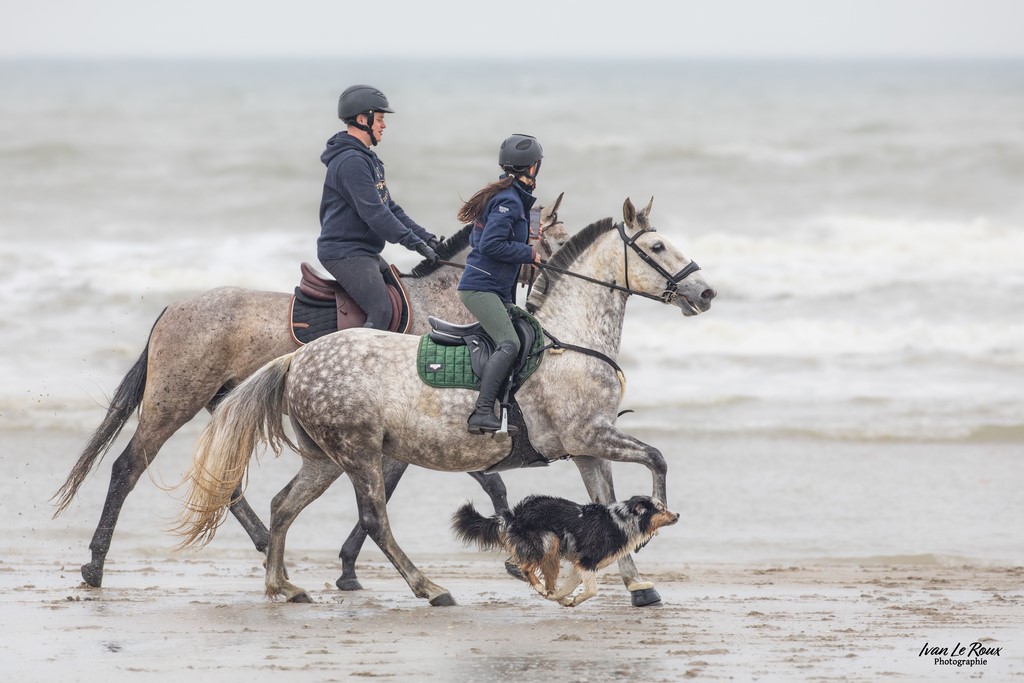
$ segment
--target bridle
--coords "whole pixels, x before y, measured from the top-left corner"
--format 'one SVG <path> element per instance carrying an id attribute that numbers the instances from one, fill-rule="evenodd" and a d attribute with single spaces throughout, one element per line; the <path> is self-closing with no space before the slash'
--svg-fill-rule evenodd
<path id="1" fill-rule="evenodd" d="M 613 283 L 600 280 L 551 265 L 545 262 L 538 263 L 538 267 L 587 281 L 614 290 L 624 292 L 628 295 L 637 295 L 664 303 L 672 303 L 678 296 L 678 284 L 701 267 L 692 260 L 674 275 L 670 273 L 648 253 L 637 244 L 637 239 L 646 232 L 656 232 L 653 227 L 639 229 L 633 237 L 627 236 L 624 223 L 620 222 L 615 226 L 623 243 L 625 268 L 625 287 Z M 628 249 L 633 250 L 640 258 L 666 280 L 665 288 L 659 297 L 632 288 L 629 283 Z M 625 393 L 625 376 L 620 366 L 608 355 L 592 349 L 562 342 L 545 329 L 544 334 L 552 341 L 544 349 L 568 349 L 600 359 L 611 367 L 615 372 L 620 385 L 620 392 Z"/>
<path id="2" fill-rule="evenodd" d="M 627 236 L 624 223 L 620 222 L 615 226 L 623 242 L 625 269 L 625 286 L 587 276 L 554 266 L 545 262 L 537 263 L 537 267 L 580 279 L 631 295 L 636 295 L 664 303 L 672 303 L 678 296 L 678 285 L 687 277 L 701 268 L 695 261 L 691 261 L 679 271 L 673 275 L 637 244 L 637 239 L 644 233 L 657 231 L 652 227 L 639 229 L 633 237 Z M 633 250 L 640 258 L 666 280 L 665 290 L 659 295 L 654 295 L 632 288 L 629 283 L 629 269 L 628 252 L 629 248 Z"/>
<path id="3" fill-rule="evenodd" d="M 528 241 L 538 245 L 541 249 L 543 258 L 549 259 L 554 255 L 554 251 L 546 235 L 546 229 L 558 224 L 557 207 L 561 200 L 561 195 L 546 221 L 539 221 L 535 232 L 529 227 Z M 523 284 L 524 278 L 527 288 L 527 297 L 531 292 L 537 276 L 537 270 L 531 267 L 534 263 L 522 265 L 518 283 Z"/>
<path id="4" fill-rule="evenodd" d="M 673 276 L 649 254 L 636 244 L 637 239 L 646 232 L 655 232 L 654 227 L 639 229 L 631 239 L 626 235 L 624 223 L 620 222 L 615 225 L 624 244 L 624 257 L 626 290 L 633 294 L 637 294 L 666 303 L 670 303 L 678 297 L 678 284 L 688 276 L 696 271 L 700 270 L 700 266 L 692 260 Z M 629 287 L 629 266 L 627 248 L 631 248 L 644 262 L 650 266 L 660 275 L 666 279 L 666 285 L 661 295 L 657 297 L 633 290 Z"/>
<path id="5" fill-rule="evenodd" d="M 545 235 L 546 229 L 558 223 L 558 218 L 557 211 L 552 211 L 547 221 L 538 224 L 536 232 L 530 231 L 529 240 L 534 241 L 543 248 L 545 258 L 550 258 L 554 255 L 554 251 L 551 246 L 549 241 Z"/>

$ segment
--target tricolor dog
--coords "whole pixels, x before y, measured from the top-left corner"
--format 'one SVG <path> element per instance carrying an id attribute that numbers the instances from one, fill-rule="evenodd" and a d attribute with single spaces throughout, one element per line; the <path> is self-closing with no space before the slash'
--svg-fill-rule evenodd
<path id="1" fill-rule="evenodd" d="M 610 505 L 592 504 L 581 505 L 569 500 L 548 496 L 528 496 L 511 510 L 500 515 L 484 517 L 468 502 L 453 515 L 452 530 L 466 544 L 474 543 L 483 550 L 504 550 L 511 553 L 512 559 L 539 594 L 564 606 L 573 607 L 594 596 L 597 591 L 596 573 L 622 556 L 643 546 L 664 526 L 675 524 L 680 516 L 668 509 L 660 500 L 645 496 L 636 496 Z M 560 586 L 556 586 L 562 559 L 571 564 L 571 574 Z M 582 582 L 583 587 L 577 594 L 573 593 Z"/>

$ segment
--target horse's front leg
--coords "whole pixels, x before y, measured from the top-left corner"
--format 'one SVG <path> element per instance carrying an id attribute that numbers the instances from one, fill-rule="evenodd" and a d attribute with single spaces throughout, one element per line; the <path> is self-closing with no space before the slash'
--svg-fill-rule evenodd
<path id="1" fill-rule="evenodd" d="M 653 486 L 653 497 L 667 504 L 666 478 L 667 474 L 667 463 L 659 450 L 620 430 L 611 421 L 600 420 L 585 426 L 582 430 L 579 438 L 575 439 L 570 452 L 581 453 L 606 460 L 642 464 L 651 471 Z M 609 471 L 608 479 L 610 483 L 611 476 Z"/>
<path id="2" fill-rule="evenodd" d="M 499 515 L 510 509 L 507 499 L 507 490 L 503 480 L 498 473 L 486 474 L 482 472 L 469 472 L 468 474 L 482 487 L 484 491 L 489 497 L 496 515 Z"/>
<path id="3" fill-rule="evenodd" d="M 594 502 L 608 505 L 616 500 L 610 464 L 606 461 L 592 457 L 583 456 L 571 458 L 580 472 L 589 495 Z M 619 572 L 624 584 L 631 594 L 632 605 L 639 607 L 661 603 L 660 595 L 656 590 L 653 583 L 645 579 L 636 568 L 632 555 L 628 554 L 618 560 Z"/>
<path id="4" fill-rule="evenodd" d="M 498 473 L 486 474 L 482 472 L 468 472 L 470 476 L 477 481 L 490 498 L 495 514 L 500 515 L 510 509 L 507 498 L 507 489 L 503 480 Z M 505 559 L 505 567 L 508 574 L 514 578 L 523 581 L 530 581 L 524 573 L 511 559 Z"/>
<path id="5" fill-rule="evenodd" d="M 456 604 L 450 593 L 445 589 L 428 580 L 415 566 L 394 539 L 387 514 L 383 472 L 379 454 L 375 457 L 363 451 L 359 457 L 346 461 L 348 474 L 352 482 L 358 505 L 361 526 L 374 541 L 405 579 L 416 596 L 428 599 L 432 606 L 452 606 Z"/>

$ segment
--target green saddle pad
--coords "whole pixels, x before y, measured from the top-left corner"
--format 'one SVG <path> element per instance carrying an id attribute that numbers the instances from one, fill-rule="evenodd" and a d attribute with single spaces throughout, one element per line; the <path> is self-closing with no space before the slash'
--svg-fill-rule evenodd
<path id="1" fill-rule="evenodd" d="M 479 389 L 480 380 L 472 369 L 469 349 L 467 345 L 448 346 L 435 343 L 429 338 L 429 334 L 423 334 L 420 339 L 417 358 L 417 368 L 420 378 L 428 385 L 440 388 L 456 388 Z M 520 317 L 532 325 L 535 331 L 535 338 L 527 361 L 514 378 L 515 386 L 521 385 L 539 366 L 543 358 L 544 336 L 540 323 L 531 315 L 517 306 L 509 310 L 513 320 Z"/>

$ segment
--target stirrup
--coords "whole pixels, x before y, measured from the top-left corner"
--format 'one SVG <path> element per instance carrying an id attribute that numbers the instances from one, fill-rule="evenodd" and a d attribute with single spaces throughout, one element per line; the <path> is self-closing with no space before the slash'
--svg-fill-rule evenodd
<path id="1" fill-rule="evenodd" d="M 496 433 L 501 428 L 500 421 L 496 424 L 478 425 L 474 425 L 471 421 L 478 411 L 474 411 L 467 419 L 467 428 L 470 434 Z M 490 413 L 490 417 L 496 419 L 493 413 Z"/>
<path id="2" fill-rule="evenodd" d="M 507 411 L 502 407 L 502 417 L 498 422 L 497 427 L 490 424 L 483 426 L 470 424 L 469 422 L 478 411 L 474 411 L 467 420 L 467 428 L 469 433 L 477 435 L 486 434 L 491 434 L 494 438 L 503 439 L 511 436 L 515 436 L 518 432 L 518 426 L 508 424 L 507 415 Z M 498 418 L 491 412 L 490 417 Z"/>

